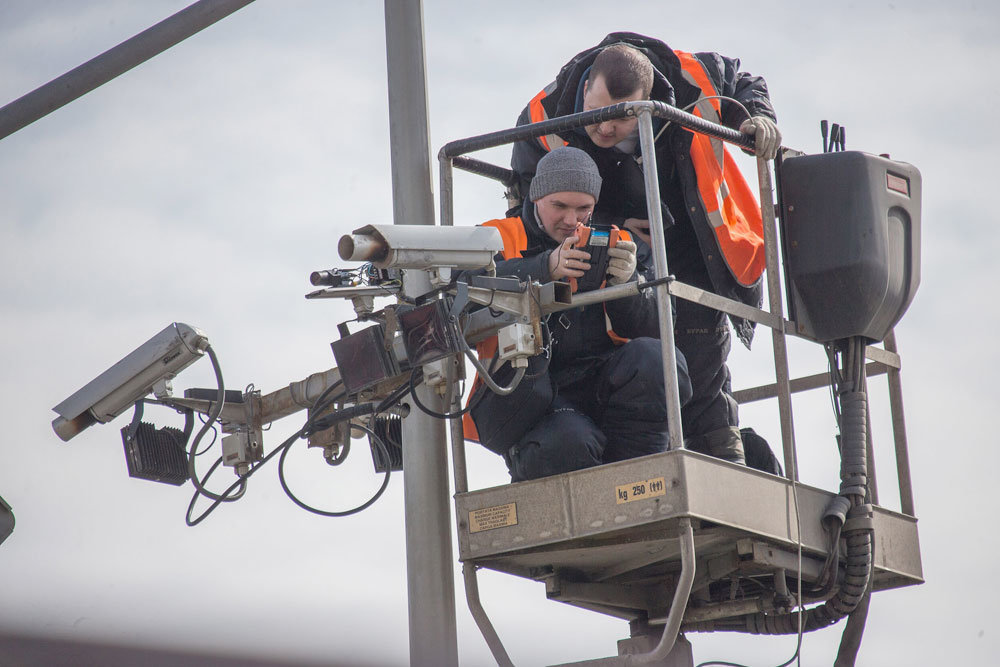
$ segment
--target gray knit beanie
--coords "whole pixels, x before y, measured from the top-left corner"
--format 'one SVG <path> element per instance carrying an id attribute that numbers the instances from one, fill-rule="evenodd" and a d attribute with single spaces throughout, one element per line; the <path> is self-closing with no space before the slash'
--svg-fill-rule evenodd
<path id="1" fill-rule="evenodd" d="M 590 156 L 581 149 L 566 146 L 558 148 L 546 154 L 537 164 L 536 173 L 530 184 L 529 197 L 532 202 L 555 192 L 579 192 L 592 195 L 596 200 L 599 196 L 602 180 L 596 165 Z"/>

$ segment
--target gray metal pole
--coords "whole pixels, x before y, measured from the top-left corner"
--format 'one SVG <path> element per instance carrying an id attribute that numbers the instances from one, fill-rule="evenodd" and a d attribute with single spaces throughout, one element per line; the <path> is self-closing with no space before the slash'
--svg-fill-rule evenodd
<path id="1" fill-rule="evenodd" d="M 797 457 L 795 448 L 794 431 L 786 340 L 783 322 L 783 311 L 779 261 L 777 247 L 777 228 L 774 207 L 772 179 L 768 160 L 757 157 L 758 180 L 767 272 L 767 283 L 770 313 L 778 317 L 781 328 L 772 330 L 772 342 L 776 379 L 776 383 L 786 477 L 793 481 L 798 481 Z"/>
<path id="2" fill-rule="evenodd" d="M 915 510 L 906 436 L 900 370 L 890 368 L 888 375 L 888 383 L 897 468 L 898 483 L 901 507 L 901 511 L 908 516 L 915 516 Z M 897 344 L 894 329 L 889 332 L 884 341 L 884 346 L 887 351 L 898 354 Z"/>
<path id="3" fill-rule="evenodd" d="M 432 417 L 419 410 L 414 410 L 402 421 L 403 467 L 409 615 L 410 665 L 457 666 L 457 636 L 446 436 L 446 422 Z M 422 1 L 384 0 L 390 124 L 391 165 L 395 224 L 434 225 L 434 218 L 424 57 Z M 443 412 L 440 397 L 421 386 L 417 390 L 423 403 Z"/>
<path id="4" fill-rule="evenodd" d="M 0 108 L 0 139 L 4 138 L 102 85 L 251 3 L 254 0 L 201 0 L 18 99 Z"/>
<path id="5" fill-rule="evenodd" d="M 639 132 L 643 161 L 643 167 L 655 272 L 656 279 L 667 277 L 668 271 L 662 216 L 651 113 L 647 107 L 639 110 Z M 676 353 L 674 339 L 673 316 L 668 287 L 664 284 L 655 288 L 658 311 L 664 379 L 666 385 L 669 439 L 670 450 L 683 449 L 683 436 L 676 365 Z"/>

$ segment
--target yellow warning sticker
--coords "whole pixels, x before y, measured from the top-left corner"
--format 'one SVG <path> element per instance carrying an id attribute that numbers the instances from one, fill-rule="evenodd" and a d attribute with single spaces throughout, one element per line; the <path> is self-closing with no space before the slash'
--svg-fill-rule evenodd
<path id="1" fill-rule="evenodd" d="M 666 486 L 664 477 L 659 477 L 653 479 L 622 485 L 616 487 L 616 498 L 617 504 L 621 504 L 658 496 L 663 496 L 666 492 Z"/>
<path id="2" fill-rule="evenodd" d="M 473 533 L 509 526 L 517 524 L 516 502 L 503 505 L 469 511 L 469 531 Z"/>

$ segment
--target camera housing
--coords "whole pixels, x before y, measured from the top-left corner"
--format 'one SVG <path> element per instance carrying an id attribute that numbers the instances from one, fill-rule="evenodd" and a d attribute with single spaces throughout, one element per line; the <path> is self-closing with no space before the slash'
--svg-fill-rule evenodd
<path id="1" fill-rule="evenodd" d="M 138 400 L 152 392 L 155 384 L 172 378 L 203 355 L 209 344 L 207 337 L 197 328 L 176 322 L 169 325 L 86 385 L 52 409 L 60 416 L 52 421 L 53 430 L 63 441 L 68 441 L 95 422 L 107 423 L 132 406 Z"/>
<path id="2" fill-rule="evenodd" d="M 483 268 L 490 265 L 495 254 L 502 250 L 503 244 L 499 231 L 492 227 L 451 227 L 416 225 L 368 225 L 340 238 L 337 249 L 341 258 L 348 261 L 369 261 L 378 269 L 396 268 L 425 270 L 443 268 L 452 268 L 463 270 Z"/>

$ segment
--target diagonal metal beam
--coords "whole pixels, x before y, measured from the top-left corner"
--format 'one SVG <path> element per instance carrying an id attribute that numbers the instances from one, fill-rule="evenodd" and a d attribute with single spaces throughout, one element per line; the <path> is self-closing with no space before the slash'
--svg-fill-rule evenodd
<path id="1" fill-rule="evenodd" d="M 249 4 L 254 0 L 200 0 L 140 33 L 12 102 L 0 108 L 0 140 L 8 136 L 97 88 Z"/>

